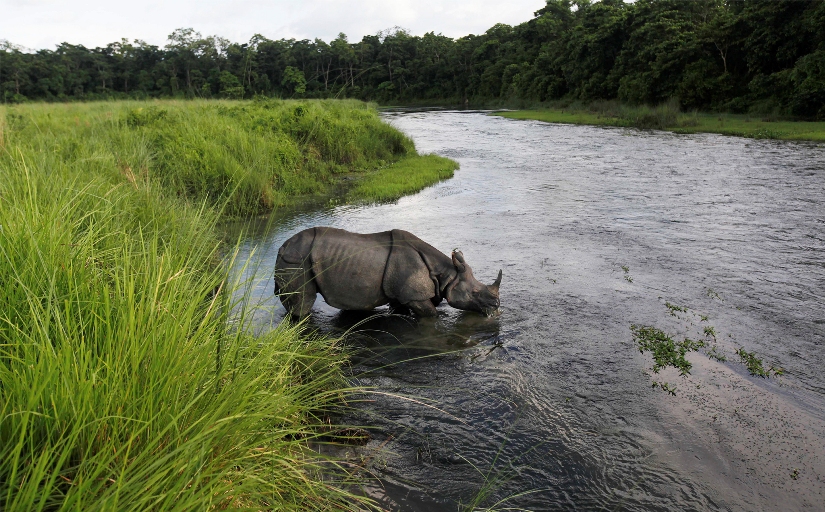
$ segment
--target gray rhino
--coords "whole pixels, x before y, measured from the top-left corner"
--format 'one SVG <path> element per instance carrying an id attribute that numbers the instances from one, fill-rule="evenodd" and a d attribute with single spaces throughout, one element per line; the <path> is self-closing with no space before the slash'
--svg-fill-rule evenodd
<path id="1" fill-rule="evenodd" d="M 345 310 L 370 310 L 386 304 L 409 307 L 417 316 L 437 316 L 436 307 L 444 299 L 455 308 L 475 311 L 490 315 L 499 309 L 499 287 L 502 276 L 501 270 L 495 282 L 490 287 L 476 280 L 461 252 L 454 251 L 451 258 L 403 229 L 370 234 L 359 234 L 328 227 L 315 227 L 306 229 L 292 236 L 279 248 L 275 271 L 275 292 L 291 315 L 298 317 L 307 316 L 319 292 L 330 306 Z"/>

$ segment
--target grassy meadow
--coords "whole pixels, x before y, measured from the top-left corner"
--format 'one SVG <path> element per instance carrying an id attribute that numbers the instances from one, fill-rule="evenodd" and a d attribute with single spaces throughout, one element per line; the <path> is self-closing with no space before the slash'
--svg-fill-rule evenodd
<path id="1" fill-rule="evenodd" d="M 342 372 L 348 356 L 339 341 L 309 337 L 297 326 L 283 325 L 266 335 L 252 336 L 243 306 L 231 303 L 245 284 L 229 281 L 227 269 L 233 250 L 219 244 L 216 233 L 222 218 L 264 212 L 300 195 L 320 192 L 339 174 L 368 169 L 371 182 L 423 167 L 442 177 L 452 165 L 434 157 L 418 157 L 409 138 L 380 121 L 374 108 L 355 101 L 188 102 L 33 104 L 0 109 L 0 509 L 10 511 L 59 510 L 196 510 L 234 508 L 285 510 L 364 510 L 368 501 L 350 494 L 347 469 L 314 453 L 309 442 L 330 438 L 329 416 L 351 392 Z M 419 178 L 412 184 L 402 180 L 405 192 L 433 181 Z"/>
<path id="2" fill-rule="evenodd" d="M 772 115 L 757 115 L 719 114 L 692 112 L 688 113 L 680 112 L 678 106 L 672 102 L 654 107 L 646 106 L 627 106 L 614 101 L 601 101 L 588 104 L 576 103 L 564 103 L 554 104 L 546 108 L 499 112 L 495 114 L 510 119 L 537 120 L 545 122 L 626 127 L 634 127 L 644 129 L 657 129 L 681 133 L 712 133 L 762 139 L 825 141 L 825 122 L 814 122 L 782 120 Z"/>

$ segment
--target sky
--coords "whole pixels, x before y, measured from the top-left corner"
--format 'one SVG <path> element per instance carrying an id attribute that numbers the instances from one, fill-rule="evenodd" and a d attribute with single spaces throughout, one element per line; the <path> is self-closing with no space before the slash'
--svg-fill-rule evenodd
<path id="1" fill-rule="evenodd" d="M 239 43 L 247 42 L 256 32 L 270 39 L 292 38 L 301 39 L 319 38 L 329 41 L 343 31 L 351 42 L 357 42 L 364 36 L 395 26 L 403 27 L 416 36 L 431 31 L 453 37 L 482 33 L 496 23 L 517 24 L 531 19 L 534 12 L 545 5 L 544 0 L 256 0 L 135 0 L 129 1 L 107 0 L 0 0 L 0 38 L 29 49 L 52 49 L 63 41 L 92 48 L 125 39 L 139 39 L 158 46 L 165 46 L 168 35 L 178 28 L 193 28 L 204 36 L 217 35 Z"/>

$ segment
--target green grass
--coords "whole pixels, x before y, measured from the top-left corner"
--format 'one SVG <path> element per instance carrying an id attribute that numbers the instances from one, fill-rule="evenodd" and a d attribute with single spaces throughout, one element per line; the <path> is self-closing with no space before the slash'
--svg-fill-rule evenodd
<path id="1" fill-rule="evenodd" d="M 459 166 L 455 161 L 435 155 L 429 155 L 410 157 L 377 170 L 366 175 L 349 193 L 349 199 L 355 201 L 381 202 L 395 200 L 405 195 L 415 192 L 444 179 L 451 178 Z"/>
<path id="2" fill-rule="evenodd" d="M 382 187 L 386 194 L 396 184 L 395 196 L 417 191 L 412 183 L 421 183 L 420 188 L 446 176 L 438 166 L 420 165 L 412 140 L 381 120 L 374 105 L 352 100 L 296 101 L 169 101 L 145 102 L 105 102 L 65 104 L 30 104 L 7 107 L 1 137 L 11 144 L 39 153 L 54 153 L 64 161 L 81 166 L 90 161 L 105 161 L 106 172 L 118 174 L 132 185 L 147 182 L 157 184 L 167 193 L 196 204 L 221 205 L 224 215 L 238 217 L 263 213 L 291 203 L 296 197 L 325 193 L 339 176 L 391 168 L 371 178 L 386 180 Z M 409 171 L 415 175 L 408 178 L 394 175 Z"/>
<path id="3" fill-rule="evenodd" d="M 558 104 L 545 109 L 524 110 L 501 112 L 495 114 L 506 118 L 526 120 L 538 120 L 542 122 L 628 127 L 665 130 L 677 133 L 713 133 L 763 139 L 825 141 L 825 122 L 788 121 L 758 116 L 726 114 L 692 113 L 682 113 L 673 102 L 654 107 L 622 105 L 616 102 L 603 101 L 586 105 L 578 103 Z"/>
<path id="4" fill-rule="evenodd" d="M 0 110 L 0 509 L 10 511 L 57 510 L 196 510 L 234 508 L 285 510 L 363 509 L 366 505 L 348 492 L 347 472 L 313 452 L 309 444 L 328 432 L 328 417 L 349 393 L 342 371 L 347 355 L 337 341 L 306 337 L 298 327 L 286 325 L 259 337 L 252 336 L 243 307 L 231 302 L 244 285 L 227 280 L 228 260 L 215 235 L 223 202 L 230 212 L 253 211 L 243 203 L 260 197 L 248 165 L 294 184 L 288 193 L 312 190 L 324 175 L 369 159 L 409 153 L 408 139 L 387 131 L 388 146 L 347 145 L 363 136 L 354 132 L 343 142 L 330 137 L 347 131 L 340 126 L 323 128 L 325 116 L 350 107 L 356 112 L 337 116 L 362 117 L 367 132 L 376 115 L 359 104 L 287 103 L 273 106 L 271 123 L 302 105 L 320 121 L 317 129 L 292 119 L 289 135 L 276 135 L 269 124 L 245 138 L 240 128 L 256 123 L 248 109 L 269 109 L 256 103 L 160 103 L 156 104 L 116 103 L 23 106 Z M 203 190 L 176 186 L 198 180 L 197 168 L 211 173 Z M 231 188 L 212 191 L 214 176 L 228 176 Z M 277 147 L 267 139 L 294 141 Z"/>

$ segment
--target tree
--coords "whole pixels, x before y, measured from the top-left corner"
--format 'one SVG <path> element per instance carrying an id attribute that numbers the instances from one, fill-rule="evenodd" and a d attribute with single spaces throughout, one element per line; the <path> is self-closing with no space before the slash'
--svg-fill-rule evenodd
<path id="1" fill-rule="evenodd" d="M 284 76 L 281 85 L 292 95 L 303 95 L 306 91 L 307 81 L 302 71 L 292 66 L 287 66 L 284 71 Z"/>

